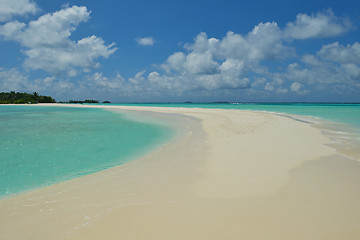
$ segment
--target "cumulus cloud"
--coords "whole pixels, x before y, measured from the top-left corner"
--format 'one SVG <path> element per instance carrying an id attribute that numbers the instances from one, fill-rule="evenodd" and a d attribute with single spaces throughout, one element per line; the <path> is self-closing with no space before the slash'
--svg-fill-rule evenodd
<path id="1" fill-rule="evenodd" d="M 28 76 L 21 73 L 18 69 L 14 68 L 10 69 L 0 69 L 0 84 L 1 88 L 0 91 L 24 91 L 28 90 L 29 86 Z"/>
<path id="2" fill-rule="evenodd" d="M 217 50 L 219 56 L 229 58 L 229 57 L 242 60 L 253 61 L 257 61 L 277 59 L 282 59 L 292 55 L 292 49 L 284 45 L 282 41 L 282 32 L 277 23 L 271 22 L 273 23 L 268 22 L 266 23 L 261 23 L 254 27 L 254 29 L 246 35 L 244 36 L 232 32 L 228 32 L 226 36 L 222 39 Z"/>
<path id="3" fill-rule="evenodd" d="M 99 37 L 93 35 L 76 41 L 70 39 L 71 33 L 76 30 L 77 26 L 82 22 L 86 22 L 90 16 L 90 12 L 84 7 L 73 6 L 50 14 L 46 14 L 26 25 L 26 24 L 17 21 L 9 22 L 0 27 L 0 34 L 9 40 L 14 40 L 20 42 L 25 49 L 24 52 L 27 57 L 25 61 L 25 67 L 32 69 L 41 69 L 54 74 L 58 74 L 66 71 L 71 76 L 75 76 L 77 66 L 84 71 L 88 71 L 93 68 L 97 68 L 100 64 L 95 60 L 100 57 L 107 58 L 116 51 L 114 44 L 105 45 L 104 40 Z"/>
<path id="4" fill-rule="evenodd" d="M 201 33 L 196 36 L 193 43 L 185 44 L 185 48 L 188 52 L 176 52 L 168 57 L 168 59 L 160 66 L 166 73 L 157 75 L 157 82 L 163 82 L 167 86 L 171 86 L 170 82 L 174 82 L 173 86 L 181 87 L 182 90 L 197 89 L 213 90 L 216 89 L 236 89 L 249 88 L 251 84 L 247 75 L 252 72 L 257 73 L 264 69 L 258 64 L 262 61 L 269 60 L 284 59 L 294 54 L 293 49 L 283 44 L 282 31 L 275 22 L 259 23 L 248 34 L 243 35 L 232 32 L 228 32 L 223 38 L 219 39 L 212 37 L 209 38 L 206 33 Z M 175 81 L 182 82 L 175 85 Z"/>
<path id="5" fill-rule="evenodd" d="M 222 39 L 210 38 L 205 33 L 201 33 L 196 36 L 192 44 L 186 44 L 185 49 L 189 52 L 176 52 L 168 57 L 168 59 L 160 66 L 166 73 L 157 75 L 157 82 L 163 83 L 167 86 L 172 86 L 181 87 L 182 90 L 197 89 L 204 89 L 208 90 L 221 89 L 237 89 L 250 87 L 250 80 L 246 77 L 247 72 L 255 69 L 260 61 L 264 60 L 279 59 L 291 55 L 291 49 L 283 45 L 281 38 L 281 31 L 276 23 L 261 23 L 245 36 L 232 32 L 228 32 Z M 175 84 L 176 81 L 183 84 Z"/>
<path id="6" fill-rule="evenodd" d="M 237 89 L 263 86 L 266 91 L 278 94 L 286 94 L 290 92 L 298 94 L 306 94 L 305 84 L 340 84 L 345 82 L 343 75 L 349 76 L 348 81 L 353 84 L 360 71 L 359 67 L 360 45 L 356 43 L 352 45 L 342 46 L 337 43 L 326 45 L 315 55 L 308 54 L 302 57 L 301 62 L 292 64 L 283 72 L 271 72 L 264 62 L 283 60 L 296 56 L 295 51 L 288 39 L 299 40 L 313 38 L 321 38 L 337 36 L 352 29 L 351 23 L 348 19 L 335 16 L 330 9 L 313 15 L 301 14 L 297 15 L 296 21 L 288 23 L 282 30 L 275 22 L 258 23 L 249 33 L 243 35 L 229 31 L 223 38 L 208 37 L 206 33 L 201 33 L 196 36 L 193 43 L 185 44 L 185 51 L 178 51 L 169 56 L 161 66 L 162 72 L 152 73 L 151 78 L 152 82 L 170 89 L 177 88 L 181 91 L 196 90 Z M 249 76 L 253 76 L 252 80 Z"/>
<path id="7" fill-rule="evenodd" d="M 285 95 L 290 97 L 306 95 L 310 92 L 327 90 L 337 92 L 360 90 L 360 65 L 356 51 L 358 43 L 346 46 L 336 43 L 325 45 L 315 54 L 304 55 L 299 61 L 291 64 L 282 72 L 263 71 L 252 78 L 248 76 L 256 72 L 247 61 L 233 58 L 219 59 L 216 54 L 217 50 L 213 43 L 220 44 L 221 40 L 212 39 L 209 45 L 209 38 L 196 38 L 194 43 L 187 46 L 189 53 L 177 52 L 170 56 L 161 66 L 160 71 L 153 71 L 148 74 L 144 70 L 127 79 L 118 74 L 114 77 L 106 77 L 101 73 L 96 73 L 88 77 L 85 84 L 98 91 L 121 94 L 121 96 L 138 96 L 137 101 L 147 96 L 169 96 L 173 98 L 179 95 L 197 92 L 204 96 L 208 93 L 224 93 L 223 97 L 229 94 L 234 94 L 233 90 L 240 89 L 248 89 L 247 94 L 251 95 L 266 96 L 277 96 L 281 97 Z M 197 43 L 196 39 L 200 40 L 204 45 Z M 348 60 L 343 54 L 349 54 Z M 338 52 L 344 52 L 337 56 Z M 332 54 L 328 53 L 329 48 Z"/>
<path id="8" fill-rule="evenodd" d="M 303 85 L 297 82 L 293 82 L 295 83 L 292 83 L 290 87 L 291 91 L 296 92 L 298 92 L 301 88 L 302 86 Z"/>
<path id="9" fill-rule="evenodd" d="M 38 9 L 37 5 L 33 2 L 28 0 L 0 0 L 0 22 L 8 21 L 9 20 L 14 16 L 19 16 L 24 15 L 30 13 L 35 13 L 39 10 Z"/>
<path id="10" fill-rule="evenodd" d="M 195 39 L 194 43 L 185 45 L 185 48 L 195 53 L 209 53 L 220 58 L 230 58 L 249 61 L 257 61 L 273 59 L 281 59 L 292 55 L 292 50 L 283 44 L 282 39 L 282 32 L 277 23 L 271 22 L 261 23 L 257 25 L 245 36 L 229 31 L 222 39 L 210 38 L 207 37 L 206 33 L 200 33 Z"/>
<path id="11" fill-rule="evenodd" d="M 284 36 L 295 39 L 302 39 L 317 38 L 332 37 L 337 36 L 349 31 L 353 28 L 350 20 L 346 18 L 342 18 L 335 16 L 331 10 L 326 10 L 328 11 L 321 12 L 314 15 L 298 14 L 295 22 L 288 23 L 284 31 Z"/>
<path id="12" fill-rule="evenodd" d="M 279 73 L 275 73 L 274 75 L 273 73 L 270 79 L 272 80 L 270 81 L 268 81 L 265 86 L 264 89 L 268 91 L 273 92 L 277 94 L 284 94 L 288 92 L 288 90 L 287 88 L 283 86 L 285 82 L 285 81 L 284 77 L 280 74 Z"/>
<path id="13" fill-rule="evenodd" d="M 93 74 L 85 76 L 85 78 L 81 80 L 77 88 L 83 95 L 91 89 L 92 97 L 97 96 L 103 96 L 105 93 L 107 98 L 116 95 L 120 95 L 123 97 L 132 97 L 136 96 L 136 99 L 141 99 L 144 95 L 148 94 L 152 95 L 159 91 L 154 85 L 150 84 L 149 79 L 144 78 L 144 71 L 141 71 L 133 77 L 126 79 L 118 73 L 114 76 L 106 76 L 101 72 L 97 72 Z M 91 97 L 90 95 L 87 97 Z"/>
<path id="14" fill-rule="evenodd" d="M 291 90 L 297 92 L 301 92 L 299 87 L 303 88 L 304 84 L 317 87 L 332 86 L 333 88 L 352 89 L 360 87 L 360 53 L 359 48 L 360 44 L 356 42 L 352 45 L 342 45 L 336 42 L 324 46 L 315 54 L 307 54 L 302 57 L 301 62 L 289 64 L 286 72 L 282 73 L 282 76 L 290 81 L 294 82 L 291 86 Z"/>
<path id="15" fill-rule="evenodd" d="M 103 75 L 103 73 L 99 72 L 97 72 L 92 75 L 88 76 L 87 75 L 86 82 L 83 82 L 83 84 L 87 84 L 86 85 L 94 88 L 99 89 L 99 88 L 103 90 L 108 89 L 112 89 L 117 91 L 123 87 L 125 86 L 125 79 L 119 74 L 115 75 L 117 76 L 113 78 L 112 79 Z"/>
<path id="16" fill-rule="evenodd" d="M 153 71 L 148 74 L 143 70 L 127 80 L 114 78 L 105 80 L 114 86 L 131 91 L 140 91 L 141 89 L 149 91 L 173 91 L 177 92 L 200 91 L 215 91 L 229 89 L 243 89 L 256 88 L 280 95 L 289 93 L 306 94 L 306 85 L 327 84 L 339 84 L 344 82 L 344 78 L 340 78 L 340 74 L 353 75 L 352 79 L 359 75 L 360 70 L 354 62 L 357 58 L 358 44 L 343 46 L 334 44 L 326 45 L 315 55 L 308 54 L 302 57 L 300 63 L 291 63 L 284 72 L 271 72 L 264 62 L 283 60 L 296 56 L 295 51 L 290 44 L 289 39 L 300 39 L 326 37 L 342 34 L 350 29 L 351 25 L 349 21 L 336 16 L 329 10 L 315 15 L 298 14 L 296 22 L 289 23 L 282 29 L 274 22 L 259 23 L 249 32 L 243 35 L 231 31 L 221 38 L 210 37 L 205 33 L 200 33 L 195 37 L 193 42 L 184 45 L 184 50 L 173 53 L 160 65 L 160 71 Z M 330 58 L 338 63 L 330 63 Z M 354 61 L 350 62 L 351 57 Z"/>
<path id="17" fill-rule="evenodd" d="M 335 42 L 330 44 L 324 45 L 321 49 L 317 54 L 320 58 L 325 60 L 332 61 L 344 64 L 360 64 L 360 43 L 356 42 L 352 45 L 349 44 L 345 46 L 340 44 L 338 43 L 340 42 Z"/>
<path id="18" fill-rule="evenodd" d="M 70 89 L 74 90 L 75 85 L 66 79 L 58 79 L 54 76 L 47 76 L 49 77 L 31 79 L 31 76 L 27 73 L 17 68 L 5 69 L 1 68 L 0 71 L 0 91 L 8 92 L 8 91 L 31 92 L 37 91 L 38 92 L 43 92 L 51 94 L 54 96 L 59 96 L 59 93 L 66 93 Z"/>
<path id="19" fill-rule="evenodd" d="M 144 46 L 153 46 L 155 43 L 154 39 L 152 38 L 154 37 L 146 37 L 142 38 L 139 38 L 135 39 L 138 44 Z"/>
<path id="20" fill-rule="evenodd" d="M 89 36 L 76 41 L 71 39 L 72 34 L 80 24 L 89 20 L 90 14 L 86 7 L 68 6 L 60 11 L 44 15 L 28 24 L 17 21 L 11 21 L 0 26 L 0 34 L 3 38 L 19 42 L 26 57 L 24 64 L 26 70 L 41 69 L 53 74 L 66 73 L 65 79 L 52 76 L 31 81 L 27 74 L 21 73 L 18 69 L 0 70 L 0 84 L 9 89 L 30 89 L 30 87 L 38 89 L 58 89 L 66 90 L 73 87 L 78 96 L 83 96 L 87 92 L 110 95 L 135 96 L 140 99 L 149 96 L 157 95 L 161 97 L 165 95 L 172 97 L 184 94 L 200 93 L 204 96 L 212 93 L 235 94 L 241 91 L 260 96 L 290 96 L 306 94 L 315 89 L 320 90 L 327 86 L 337 89 L 360 89 L 360 46 L 358 42 L 346 45 L 336 42 L 324 45 L 315 53 L 311 53 L 300 56 L 296 54 L 292 40 L 297 40 L 338 36 L 353 28 L 348 19 L 336 17 L 330 10 L 312 15 L 302 14 L 297 15 L 296 21 L 288 23 L 283 29 L 274 22 L 260 23 L 244 35 L 230 31 L 221 37 L 210 37 L 205 33 L 199 33 L 192 42 L 185 44 L 184 48 L 171 54 L 159 65 L 149 71 L 138 71 L 133 77 L 125 78 L 118 74 L 112 77 L 99 71 L 91 75 L 90 70 L 99 67 L 98 58 L 107 58 L 116 51 L 114 44 L 105 44 L 104 40 L 96 36 Z M 136 39 L 139 45 L 146 46 L 154 45 L 154 39 L 150 37 Z M 71 83 L 68 79 L 75 76 L 80 80 Z M 85 77 L 80 75 L 80 71 L 87 72 Z"/>

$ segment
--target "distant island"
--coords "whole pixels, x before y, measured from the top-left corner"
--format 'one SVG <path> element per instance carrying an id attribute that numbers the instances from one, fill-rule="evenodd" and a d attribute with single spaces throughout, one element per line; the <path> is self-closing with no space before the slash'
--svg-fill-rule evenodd
<path id="1" fill-rule="evenodd" d="M 99 101 L 97 100 L 86 100 L 82 101 L 76 100 L 69 100 L 69 103 L 81 103 L 79 104 L 86 103 L 99 103 Z"/>
<path id="2" fill-rule="evenodd" d="M 48 103 L 56 103 L 55 99 L 49 96 L 43 96 L 38 94 L 40 93 L 35 92 L 31 94 L 27 93 L 11 91 L 12 92 L 1 92 L 0 95 L 0 104 L 27 104 Z M 74 104 L 93 103 L 99 103 L 99 101 L 97 100 L 70 100 L 67 102 L 61 101 L 57 103 L 70 103 Z M 107 100 L 102 102 L 103 103 L 111 103 L 111 102 Z"/>
<path id="3" fill-rule="evenodd" d="M 12 91 L 10 92 L 1 92 L 0 95 L 0 104 L 24 104 L 31 103 L 29 104 L 42 103 L 55 103 L 56 101 L 52 97 L 48 96 L 44 96 L 40 95 L 36 92 L 32 94 L 19 92 Z"/>
<path id="4" fill-rule="evenodd" d="M 97 100 L 83 100 L 85 101 L 79 100 L 70 100 L 67 102 L 61 101 L 58 103 L 67 103 L 76 104 L 91 103 L 99 103 L 99 101 Z M 105 100 L 107 101 L 103 101 L 102 103 L 110 103 L 112 102 Z"/>

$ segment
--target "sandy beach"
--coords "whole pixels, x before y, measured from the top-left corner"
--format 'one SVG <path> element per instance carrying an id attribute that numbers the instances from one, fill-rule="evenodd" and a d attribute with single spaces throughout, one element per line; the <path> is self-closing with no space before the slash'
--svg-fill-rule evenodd
<path id="1" fill-rule="evenodd" d="M 167 144 L 140 158 L 123 165 L 6 199 L 0 201 L 0 239 L 69 239 L 73 240 L 80 239 L 197 239 L 296 240 L 325 239 L 354 240 L 360 238 L 360 163 L 340 154 L 334 149 L 327 146 L 332 141 L 310 124 L 274 114 L 237 110 L 180 108 L 107 106 L 90 105 L 93 107 L 104 107 L 111 111 L 121 111 L 135 119 L 157 121 L 177 129 L 178 136 Z"/>

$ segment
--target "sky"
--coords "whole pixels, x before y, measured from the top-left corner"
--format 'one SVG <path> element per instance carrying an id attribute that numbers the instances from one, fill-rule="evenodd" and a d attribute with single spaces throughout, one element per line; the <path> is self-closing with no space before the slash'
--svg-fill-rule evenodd
<path id="1" fill-rule="evenodd" d="M 94 99 L 101 101 L 108 100 L 115 102 L 181 102 L 185 101 L 202 102 L 226 101 L 233 102 L 360 102 L 360 1 L 348 0 L 314 0 L 292 1 L 276 0 L 270 1 L 260 0 L 244 1 L 226 0 L 218 1 L 208 0 L 156 1 L 134 0 L 86 0 L 65 1 L 61 0 L 0 0 L 0 92 L 17 91 L 49 95 L 60 101 Z"/>

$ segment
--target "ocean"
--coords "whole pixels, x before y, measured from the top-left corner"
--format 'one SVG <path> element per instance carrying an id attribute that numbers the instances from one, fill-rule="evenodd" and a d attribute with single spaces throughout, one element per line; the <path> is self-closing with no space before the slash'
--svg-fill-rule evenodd
<path id="1" fill-rule="evenodd" d="M 126 104 L 112 104 L 112 105 L 135 106 L 174 107 L 197 108 L 228 109 L 248 110 L 274 113 L 295 119 L 295 120 L 304 121 L 319 129 L 332 140 L 329 146 L 336 149 L 338 153 L 343 154 L 354 160 L 360 161 L 360 103 L 128 103 Z"/>
<path id="2" fill-rule="evenodd" d="M 308 116 L 318 118 L 319 120 L 323 120 L 347 124 L 354 127 L 360 128 L 360 103 L 120 103 L 113 103 L 109 105 L 130 106 L 142 106 L 165 107 L 174 107 L 197 108 L 229 109 L 261 111 L 282 113 L 303 116 Z"/>
<path id="3" fill-rule="evenodd" d="M 168 141 L 174 136 L 174 131 L 170 128 L 152 123 L 139 122 L 128 119 L 125 115 L 101 109 L 89 108 L 80 108 L 58 107 L 0 105 L 0 197 L 6 196 L 38 188 L 74 178 L 125 163 L 142 155 Z"/>
<path id="4" fill-rule="evenodd" d="M 0 197 L 16 194 L 99 171 L 113 166 L 120 165 L 138 157 L 165 143 L 175 136 L 175 131 L 163 125 L 135 121 L 124 114 L 117 113 L 97 108 L 80 108 L 58 107 L 0 105 Z M 176 107 L 234 109 L 273 112 L 302 121 L 308 122 L 319 128 L 332 139 L 332 147 L 354 159 L 360 160 L 360 104 L 289 103 L 144 103 L 146 104 L 107 104 L 105 105 Z"/>

